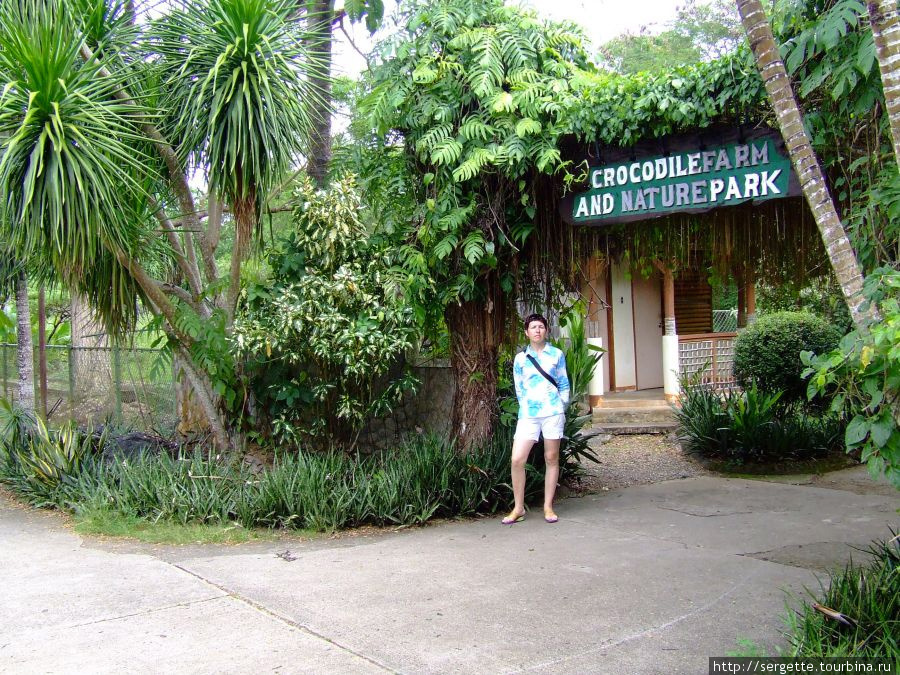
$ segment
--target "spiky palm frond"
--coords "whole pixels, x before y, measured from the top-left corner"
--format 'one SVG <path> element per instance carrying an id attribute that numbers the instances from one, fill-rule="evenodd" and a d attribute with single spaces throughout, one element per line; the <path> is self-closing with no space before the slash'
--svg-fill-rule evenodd
<path id="1" fill-rule="evenodd" d="M 297 3 L 293 0 L 182 0 L 174 11 L 159 21 L 156 32 L 159 36 L 158 51 L 170 69 L 171 107 L 181 112 L 175 127 L 182 155 L 207 169 L 209 186 L 227 197 L 232 204 L 252 199 L 258 200 L 301 152 L 313 126 L 306 102 L 323 94 L 309 84 L 309 75 L 315 73 L 321 59 L 304 47 L 304 27 L 293 16 Z"/>
<path id="2" fill-rule="evenodd" d="M 146 168 L 134 145 L 139 138 L 132 121 L 144 112 L 134 102 L 118 100 L 115 96 L 122 83 L 114 76 L 101 76 L 98 61 L 85 63 L 79 52 L 84 40 L 68 7 L 63 3 L 47 3 L 40 0 L 10 0 L 0 3 L 0 75 L 4 84 L 0 100 L 0 191 L 2 214 L 0 229 L 8 242 L 24 257 L 41 250 L 51 255 L 65 268 L 87 268 L 97 259 L 101 244 L 114 250 L 133 251 L 136 231 L 131 215 L 121 208 L 122 196 L 141 192 L 138 182 L 131 176 L 143 174 Z"/>
<path id="3" fill-rule="evenodd" d="M 137 3 L 127 0 L 65 0 L 71 9 L 72 16 L 77 22 L 81 32 L 91 49 L 106 48 L 110 53 L 128 57 L 122 52 L 131 52 L 133 46 L 140 34 L 140 28 L 135 16 Z"/>

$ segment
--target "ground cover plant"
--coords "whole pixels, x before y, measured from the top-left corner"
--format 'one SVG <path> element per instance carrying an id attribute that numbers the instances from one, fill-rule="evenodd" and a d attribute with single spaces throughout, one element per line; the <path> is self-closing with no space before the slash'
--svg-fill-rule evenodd
<path id="1" fill-rule="evenodd" d="M 30 459 L 38 446 L 42 454 L 55 453 L 71 432 L 46 431 L 32 425 L 11 426 L 8 419 L 0 439 L 0 481 L 31 505 L 64 509 L 94 520 L 169 522 L 184 525 L 224 525 L 328 531 L 364 525 L 401 526 L 420 524 L 430 519 L 490 513 L 506 506 L 510 491 L 508 485 L 510 439 L 501 433 L 490 443 L 462 455 L 452 443 L 436 436 L 414 436 L 389 452 L 366 455 L 331 452 L 294 452 L 278 455 L 273 466 L 256 474 L 249 466 L 197 451 L 185 454 L 147 453 L 128 456 L 103 454 L 103 439 L 88 433 L 80 433 L 78 461 L 49 475 L 36 471 Z M 533 496 L 542 490 L 541 476 L 529 476 L 527 494 Z"/>
<path id="2" fill-rule="evenodd" d="M 789 655 L 796 657 L 886 657 L 897 662 L 900 657 L 900 545 L 896 536 L 891 541 L 875 543 L 869 550 L 872 557 L 864 562 L 851 562 L 842 570 L 831 575 L 828 587 L 815 596 L 813 603 L 805 603 L 801 609 L 788 615 L 788 627 Z"/>

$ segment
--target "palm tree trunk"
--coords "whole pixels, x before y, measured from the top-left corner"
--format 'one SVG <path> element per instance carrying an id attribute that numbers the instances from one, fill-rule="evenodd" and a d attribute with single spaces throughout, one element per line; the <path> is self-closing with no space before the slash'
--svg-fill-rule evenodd
<path id="1" fill-rule="evenodd" d="M 324 95 L 312 97 L 310 104 L 310 113 L 313 123 L 309 155 L 307 159 L 307 172 L 319 187 L 323 187 L 326 180 L 331 153 L 331 82 L 330 71 L 332 59 L 332 21 L 334 13 L 335 0 L 315 0 L 309 14 L 308 25 L 310 35 L 305 41 L 307 49 L 315 56 L 314 60 L 317 64 L 316 71 L 310 78 L 310 85 Z"/>
<path id="2" fill-rule="evenodd" d="M 814 217 L 832 266 L 856 327 L 862 331 L 869 320 L 876 318 L 877 313 L 871 306 L 864 311 L 863 276 L 855 254 L 850 244 L 831 197 L 823 172 L 805 131 L 801 114 L 789 79 L 772 32 L 771 25 L 759 0 L 737 0 L 737 8 L 770 101 L 776 114 L 778 124 L 806 199 Z"/>
<path id="3" fill-rule="evenodd" d="M 880 69 L 896 161 L 900 164 L 900 11 L 897 7 L 896 0 L 873 0 L 866 3 L 869 16 Z"/>
<path id="4" fill-rule="evenodd" d="M 16 276 L 17 337 L 17 354 L 18 376 L 17 404 L 31 416 L 35 417 L 34 364 L 34 352 L 31 327 L 31 319 L 28 295 L 27 273 L 22 268 Z"/>

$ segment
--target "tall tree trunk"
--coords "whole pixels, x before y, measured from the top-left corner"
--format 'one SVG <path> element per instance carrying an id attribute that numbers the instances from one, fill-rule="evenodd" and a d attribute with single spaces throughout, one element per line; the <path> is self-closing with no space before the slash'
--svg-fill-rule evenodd
<path id="1" fill-rule="evenodd" d="M 334 0 L 313 0 L 308 21 L 309 37 L 304 41 L 307 48 L 319 64 L 310 78 L 310 86 L 322 92 L 323 96 L 314 98 L 310 105 L 310 114 L 313 124 L 310 147 L 307 163 L 307 172 L 319 187 L 323 187 L 326 180 L 331 153 L 331 71 L 333 37 L 332 32 L 332 22 L 334 15 Z"/>
<path id="2" fill-rule="evenodd" d="M 108 384 L 111 380 L 110 362 L 106 350 L 109 346 L 109 338 L 101 322 L 91 307 L 88 299 L 72 289 L 70 301 L 71 352 L 71 374 L 74 380 L 74 393 L 77 401 L 71 401 L 72 409 L 76 409 L 82 400 L 103 397 L 107 392 Z"/>
<path id="3" fill-rule="evenodd" d="M 888 114 L 896 161 L 900 164 L 900 10 L 898 10 L 896 0 L 873 0 L 866 3 L 871 25 L 882 80 L 886 106 Z"/>
<path id="4" fill-rule="evenodd" d="M 17 354 L 18 376 L 17 404 L 34 418 L 35 415 L 34 364 L 34 352 L 31 327 L 31 319 L 28 295 L 28 284 L 26 272 L 22 269 L 16 274 L 17 339 Z"/>
<path id="5" fill-rule="evenodd" d="M 211 428 L 210 422 L 207 418 L 205 407 L 200 403 L 200 395 L 196 390 L 184 367 L 184 358 L 176 352 L 173 356 L 173 369 L 177 423 L 176 430 L 181 436 L 190 436 L 205 433 Z"/>
<path id="6" fill-rule="evenodd" d="M 466 453 L 491 438 L 498 415 L 497 407 L 498 351 L 503 334 L 504 300 L 496 272 L 492 272 L 484 281 L 485 298 L 448 305 L 444 315 L 450 335 L 451 362 L 456 384 L 452 415 L 452 428 L 456 436 L 459 448 Z"/>
<path id="7" fill-rule="evenodd" d="M 802 118 L 791 84 L 773 35 L 771 25 L 759 0 L 737 0 L 737 8 L 768 95 L 805 197 L 813 214 L 826 250 L 856 327 L 864 331 L 868 320 L 875 318 L 878 314 L 871 307 L 864 312 L 863 275 L 833 202 L 822 170 L 804 129 Z"/>

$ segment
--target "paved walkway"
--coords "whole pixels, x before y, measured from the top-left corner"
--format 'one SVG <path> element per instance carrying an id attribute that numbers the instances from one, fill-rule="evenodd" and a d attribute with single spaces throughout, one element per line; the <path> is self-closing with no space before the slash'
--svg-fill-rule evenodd
<path id="1" fill-rule="evenodd" d="M 853 550 L 898 528 L 898 494 L 852 469 L 810 485 L 699 477 L 624 489 L 559 503 L 560 524 L 548 525 L 535 513 L 518 525 L 503 528 L 496 519 L 452 523 L 370 536 L 225 547 L 154 547 L 81 538 L 61 527 L 57 516 L 22 509 L 0 500 L 0 567 L 4 578 L 0 609 L 0 673 L 37 674 L 263 673 L 356 674 L 611 674 L 706 673 L 707 657 L 738 649 L 738 639 L 749 639 L 771 651 L 779 644 L 786 589 L 802 597 L 804 587 L 816 588 L 824 570 L 863 555 Z"/>

